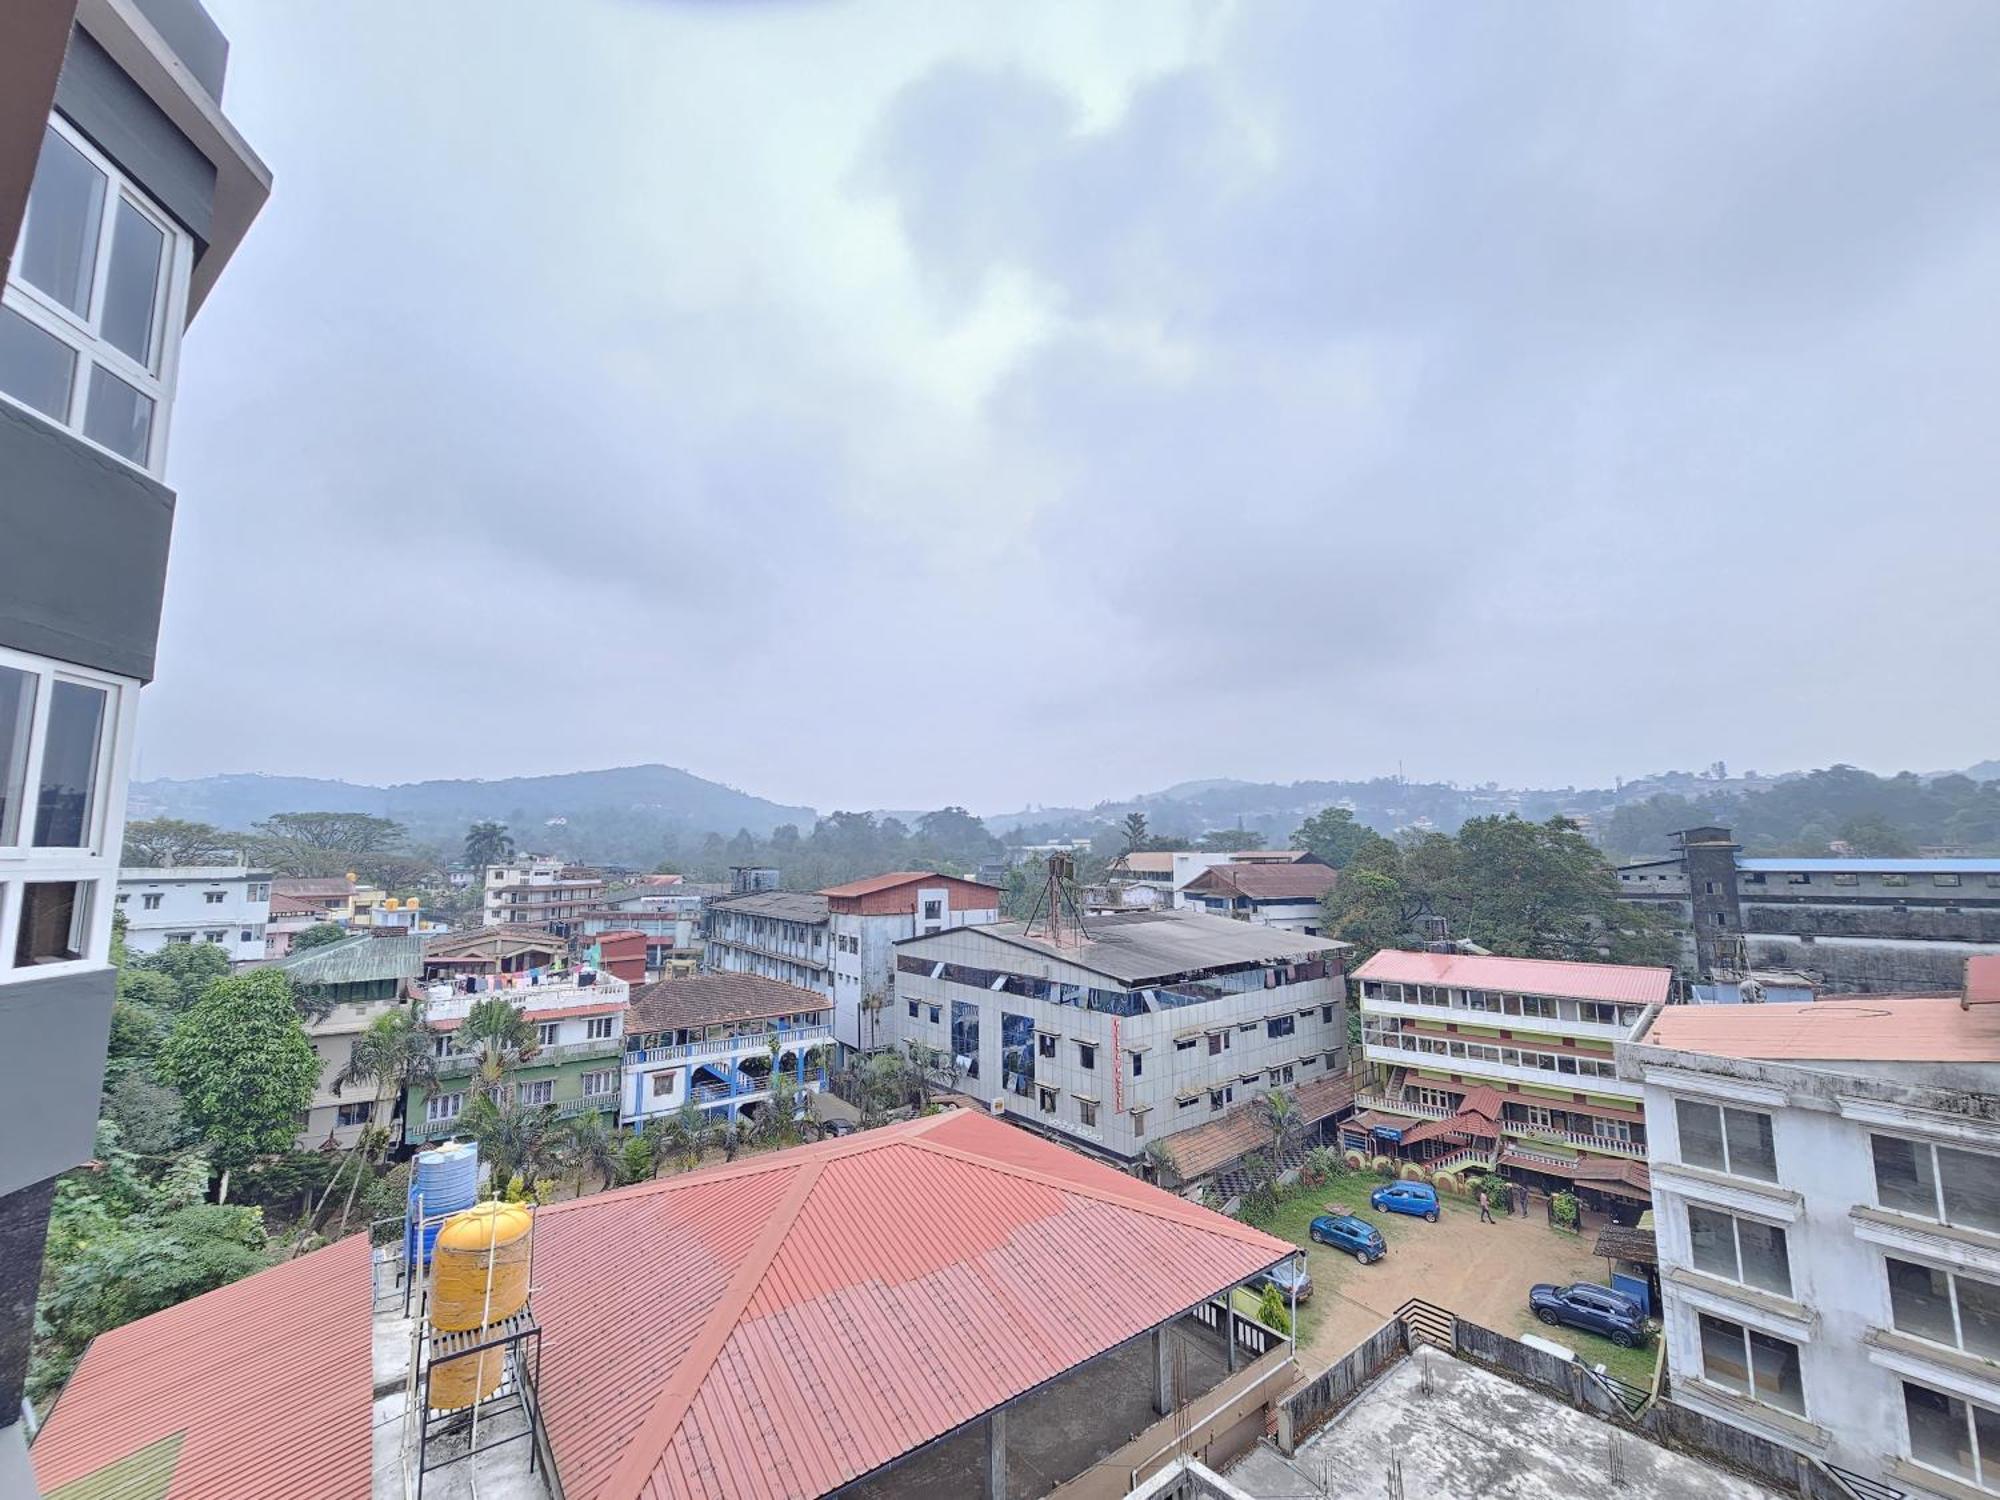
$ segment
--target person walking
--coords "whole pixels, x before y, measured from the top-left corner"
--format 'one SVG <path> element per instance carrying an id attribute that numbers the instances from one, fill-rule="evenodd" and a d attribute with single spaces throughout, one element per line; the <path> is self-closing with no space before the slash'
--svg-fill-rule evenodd
<path id="1" fill-rule="evenodd" d="M 1490 1198 L 1486 1189 L 1482 1188 L 1478 1194 L 1479 1216 L 1480 1222 L 1490 1224 L 1496 1222 L 1490 1210 Z"/>

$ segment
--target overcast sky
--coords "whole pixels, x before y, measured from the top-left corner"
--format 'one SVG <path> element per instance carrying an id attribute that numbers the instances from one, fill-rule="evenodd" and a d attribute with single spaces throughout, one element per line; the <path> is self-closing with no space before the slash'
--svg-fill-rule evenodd
<path id="1" fill-rule="evenodd" d="M 383 780 L 536 773 L 656 760 L 816 807 L 1088 802 L 1192 777 L 1411 777 L 1586 785 L 1666 767 L 1954 766 L 1999 754 L 2000 4 L 1962 3 L 1469 6 L 1167 3 L 282 3 L 206 0 L 233 42 L 226 108 L 276 173 L 276 193 L 187 340 L 168 476 L 181 493 L 159 671 L 141 712 L 146 776 L 253 770 Z"/>

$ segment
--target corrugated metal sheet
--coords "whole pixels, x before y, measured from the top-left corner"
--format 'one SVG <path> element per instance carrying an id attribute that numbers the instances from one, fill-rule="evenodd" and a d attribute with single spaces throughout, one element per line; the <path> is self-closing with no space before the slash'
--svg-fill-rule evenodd
<path id="1" fill-rule="evenodd" d="M 45 1495 L 42 1500 L 166 1500 L 183 1443 L 183 1436 L 177 1432 Z"/>
<path id="2" fill-rule="evenodd" d="M 410 933 L 380 938 L 363 934 L 299 953 L 280 961 L 276 966 L 297 985 L 364 983 L 388 979 L 403 980 L 416 978 L 421 972 L 424 938 Z"/>
<path id="3" fill-rule="evenodd" d="M 167 1489 L 132 1492 L 177 1500 L 362 1500 L 370 1496 L 372 1357 L 369 1253 L 366 1235 L 356 1236 L 102 1335 L 92 1343 L 30 1451 L 40 1487 L 51 1492 L 118 1469 L 143 1469 L 139 1454 L 177 1435 L 181 1441 Z"/>
<path id="4" fill-rule="evenodd" d="M 1523 994 L 1627 1003 L 1665 1002 L 1673 976 L 1669 968 L 1392 950 L 1381 950 L 1353 972 L 1355 979 L 1436 985 Z"/>
<path id="5" fill-rule="evenodd" d="M 545 1330 L 543 1394 L 549 1434 L 568 1500 L 698 1496 L 765 1499 L 822 1495 L 1165 1320 L 1285 1255 L 1290 1246 L 995 1120 L 956 1111 L 746 1163 L 544 1209 L 537 1224 L 537 1309 Z"/>

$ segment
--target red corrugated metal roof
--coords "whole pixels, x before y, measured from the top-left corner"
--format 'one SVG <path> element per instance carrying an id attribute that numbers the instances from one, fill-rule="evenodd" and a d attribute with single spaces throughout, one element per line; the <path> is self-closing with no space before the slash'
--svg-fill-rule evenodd
<path id="1" fill-rule="evenodd" d="M 1284 1256 L 1292 1247 L 1001 1122 L 962 1110 L 544 1209 L 537 1219 L 536 1309 L 545 1331 L 542 1388 L 548 1433 L 568 1500 L 815 1497 L 874 1469 L 1192 1306 Z"/>
<path id="2" fill-rule="evenodd" d="M 1669 968 L 1392 950 L 1381 950 L 1353 972 L 1357 979 L 1420 984 L 1626 1003 L 1665 1002 L 1673 976 Z"/>
<path id="3" fill-rule="evenodd" d="M 165 1500 L 368 1500 L 371 1490 L 372 1334 L 368 1236 L 356 1236 L 101 1335 L 91 1344 L 30 1451 L 39 1486 L 46 1492 L 90 1475 L 165 1437 L 184 1435 Z"/>

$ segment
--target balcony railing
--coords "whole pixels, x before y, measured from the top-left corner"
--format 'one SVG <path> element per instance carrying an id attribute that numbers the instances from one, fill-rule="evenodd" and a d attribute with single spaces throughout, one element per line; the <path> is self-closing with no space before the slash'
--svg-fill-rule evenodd
<path id="1" fill-rule="evenodd" d="M 521 1066 L 536 1067 L 580 1059 L 615 1057 L 622 1055 L 624 1043 L 621 1036 L 542 1046 Z M 436 1059 L 436 1070 L 440 1076 L 449 1076 L 472 1071 L 478 1062 L 478 1052 L 455 1052 Z"/>
<path id="2" fill-rule="evenodd" d="M 1446 1107 L 1425 1104 L 1409 1098 L 1394 1099 L 1379 1093 L 1365 1092 L 1356 1095 L 1356 1105 L 1363 1109 L 1386 1110 L 1440 1119 L 1448 1116 L 1454 1112 Z"/>
<path id="3" fill-rule="evenodd" d="M 446 985 L 433 986 L 425 1001 L 425 1018 L 430 1021 L 463 1021 L 477 1002 L 497 998 L 505 999 L 532 1017 L 537 1011 L 583 1005 L 603 1004 L 607 1009 L 629 1003 L 629 985 L 614 976 L 600 971 L 591 985 L 581 985 L 571 978 L 534 985 L 524 982 L 511 984 L 474 994 L 453 993 Z M 493 976 L 505 980 L 511 976 Z"/>
<path id="4" fill-rule="evenodd" d="M 831 1026 L 810 1026 L 747 1034 L 741 1036 L 636 1050 L 626 1053 L 626 1062 L 640 1064 L 727 1056 L 731 1058 L 768 1052 L 770 1041 L 776 1038 L 782 1050 L 798 1046 L 811 1046 L 830 1041 L 833 1035 Z"/>
<path id="5" fill-rule="evenodd" d="M 619 1095 L 615 1092 L 588 1096 L 563 1102 L 557 1106 L 558 1117 L 565 1119 L 591 1113 L 616 1111 L 619 1106 Z"/>
<path id="6" fill-rule="evenodd" d="M 1499 1125 L 1503 1135 L 1526 1142 L 1546 1141 L 1637 1159 L 1645 1159 L 1646 1146 L 1642 1143 L 1585 1132 L 1545 1127 L 1522 1122 L 1502 1120 Z M 1375 1091 L 1356 1095 L 1356 1104 L 1361 1109 L 1389 1111 L 1437 1119 L 1448 1118 L 1454 1111 L 1448 1108 L 1424 1104 L 1408 1098 L 1396 1100 Z"/>

